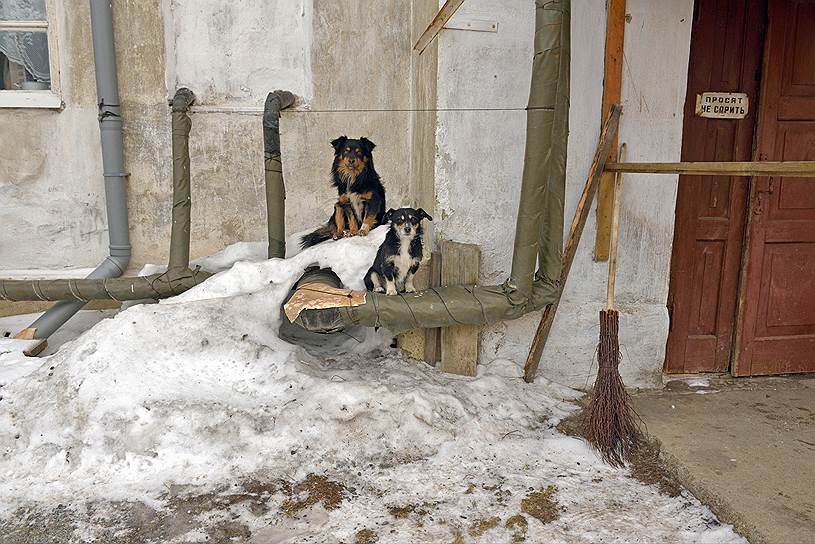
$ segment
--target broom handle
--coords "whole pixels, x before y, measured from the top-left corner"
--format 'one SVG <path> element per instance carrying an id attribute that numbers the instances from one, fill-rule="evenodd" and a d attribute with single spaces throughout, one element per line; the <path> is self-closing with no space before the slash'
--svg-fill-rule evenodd
<path id="1" fill-rule="evenodd" d="M 613 309 L 617 265 L 618 233 L 621 202 L 622 176 L 622 172 L 616 172 L 614 179 L 613 206 L 611 232 L 609 244 L 609 259 L 608 272 L 607 295 L 607 310 Z M 618 162 L 624 162 L 625 158 L 626 144 L 622 143 L 619 148 L 618 157 Z"/>

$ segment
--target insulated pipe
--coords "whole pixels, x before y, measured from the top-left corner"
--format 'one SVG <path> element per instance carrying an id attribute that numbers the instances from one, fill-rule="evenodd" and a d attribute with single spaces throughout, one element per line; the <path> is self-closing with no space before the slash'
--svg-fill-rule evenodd
<path id="1" fill-rule="evenodd" d="M 555 300 L 557 289 L 555 284 L 540 279 L 532 282 L 532 290 L 526 302 L 521 305 L 513 304 L 504 286 L 485 286 L 463 285 L 433 288 L 418 293 L 393 296 L 367 292 L 365 305 L 323 309 L 306 309 L 295 319 L 295 323 L 312 332 L 325 333 L 337 332 L 352 326 L 380 326 L 388 329 L 395 334 L 411 329 L 445 327 L 453 325 L 483 325 L 500 321 L 516 319 L 529 312 L 540 309 Z M 338 287 L 330 282 L 324 281 L 328 285 Z"/>
<path id="2" fill-rule="evenodd" d="M 194 94 L 190 89 L 182 88 L 176 91 L 172 104 L 172 146 L 173 168 L 173 199 L 171 236 L 168 272 L 173 274 L 187 270 L 189 266 L 191 218 L 191 198 L 189 136 L 191 129 L 191 121 L 188 110 L 195 100 Z"/>
<path id="3" fill-rule="evenodd" d="M 175 274 L 165 273 L 139 277 L 125 277 L 101 279 L 61 279 L 32 281 L 28 280 L 0 280 L 0 299 L 12 301 L 27 301 L 36 300 L 49 301 L 60 300 L 82 305 L 91 300 L 100 300 L 107 299 L 121 301 L 165 298 L 179 294 L 202 282 L 213 274 L 200 270 L 187 270 Z"/>
<path id="4" fill-rule="evenodd" d="M 99 119 L 107 218 L 109 234 L 109 256 L 90 274 L 88 278 L 107 278 L 121 276 L 129 264 L 131 253 L 129 234 L 127 202 L 124 179 L 127 175 L 124 170 L 121 108 L 118 87 L 111 2 L 107 0 L 90 0 L 92 38 L 99 109 Z M 84 302 L 70 302 L 64 301 L 56 304 L 29 326 L 34 338 L 46 339 L 83 307 Z"/>
<path id="5" fill-rule="evenodd" d="M 563 212 L 565 185 L 566 146 L 568 133 L 570 9 L 570 0 L 536 0 L 536 18 L 532 78 L 527 113 L 527 136 L 520 198 L 516 227 L 511 273 L 506 285 L 514 304 L 524 304 L 532 293 L 536 264 L 540 255 L 539 277 L 555 283 L 559 275 L 563 238 Z"/>
<path id="6" fill-rule="evenodd" d="M 265 182 L 267 213 L 268 243 L 268 258 L 285 258 L 285 187 L 282 170 L 279 127 L 280 111 L 293 105 L 295 97 L 291 92 L 278 90 L 269 93 L 265 102 L 263 120 Z"/>

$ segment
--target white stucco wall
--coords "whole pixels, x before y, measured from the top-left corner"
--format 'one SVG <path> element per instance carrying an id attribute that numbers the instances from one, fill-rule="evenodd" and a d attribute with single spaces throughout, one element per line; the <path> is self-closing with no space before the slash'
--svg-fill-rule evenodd
<path id="1" fill-rule="evenodd" d="M 502 282 L 510 268 L 525 137 L 525 112 L 440 112 L 437 133 L 436 189 L 440 219 L 436 232 L 447 239 L 482 244 L 482 283 Z M 676 190 L 676 177 L 626 176 L 624 192 L 617 294 L 621 314 L 622 374 L 629 385 L 652 385 L 660 381 L 668 323 L 666 305 Z M 628 144 L 630 160 L 679 160 L 683 110 L 693 0 L 661 2 L 659 8 L 646 0 L 629 0 L 625 52 L 622 119 L 619 140 Z M 534 2 L 469 0 L 455 17 L 487 18 L 498 21 L 498 34 L 443 30 L 439 38 L 438 107 L 524 107 L 528 97 L 531 67 Z M 598 331 L 598 312 L 604 306 L 607 265 L 591 261 L 596 219 L 591 213 L 541 365 L 540 375 L 574 386 L 590 385 L 596 371 L 594 355 Z M 594 154 L 601 121 L 605 4 L 592 0 L 572 0 L 571 102 L 567 178 L 566 223 L 570 221 Z M 523 362 L 540 316 L 537 312 L 521 319 L 488 327 L 482 335 L 481 358 L 507 357 Z"/>
<path id="2" fill-rule="evenodd" d="M 227 2 L 211 0 L 163 0 L 162 7 L 165 29 L 167 88 L 189 87 L 196 92 L 200 104 L 227 103 L 233 104 L 248 103 L 261 104 L 270 90 L 283 87 L 308 100 L 313 96 L 311 58 L 313 7 L 312 0 L 243 0 L 239 2 Z"/>

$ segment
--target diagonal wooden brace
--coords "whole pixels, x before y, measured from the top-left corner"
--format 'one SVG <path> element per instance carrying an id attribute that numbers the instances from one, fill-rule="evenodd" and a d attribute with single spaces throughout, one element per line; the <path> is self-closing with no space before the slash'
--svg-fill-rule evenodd
<path id="1" fill-rule="evenodd" d="M 600 137 L 594 158 L 581 196 L 574 214 L 562 256 L 558 287 L 554 302 L 545 307 L 524 367 L 524 380 L 528 383 L 533 382 L 537 371 L 542 353 L 549 335 L 556 311 L 562 296 L 571 267 L 573 263 L 581 236 L 590 211 L 590 206 L 595 194 L 606 163 L 618 128 L 621 109 L 619 105 L 613 104 L 601 131 Z"/>

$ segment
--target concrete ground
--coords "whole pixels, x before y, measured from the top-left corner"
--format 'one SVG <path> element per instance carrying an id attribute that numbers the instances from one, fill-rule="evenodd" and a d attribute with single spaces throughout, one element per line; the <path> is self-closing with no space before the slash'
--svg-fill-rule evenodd
<path id="1" fill-rule="evenodd" d="M 724 521 L 730 523 L 753 544 L 802 544 L 815 542 L 815 377 L 770 377 L 751 379 L 722 378 L 678 380 L 669 382 L 663 390 L 641 392 L 634 396 L 636 409 L 646 424 L 648 432 L 661 442 L 663 459 L 676 478 Z"/>

